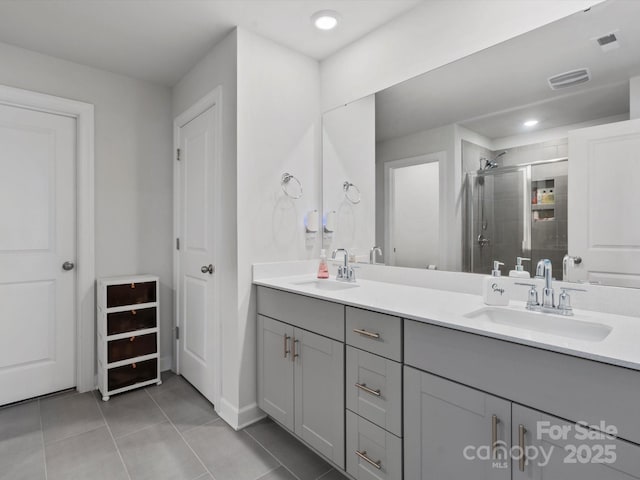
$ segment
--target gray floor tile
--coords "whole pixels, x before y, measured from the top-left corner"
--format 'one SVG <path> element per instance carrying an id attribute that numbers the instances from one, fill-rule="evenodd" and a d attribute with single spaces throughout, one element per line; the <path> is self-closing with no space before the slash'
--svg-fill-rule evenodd
<path id="1" fill-rule="evenodd" d="M 106 426 L 94 430 L 49 444 L 45 446 L 47 465 L 47 480 L 128 480 L 127 474 Z"/>
<path id="2" fill-rule="evenodd" d="M 23 432 L 15 436 L 0 439 L 0 480 L 45 480 L 45 468 L 44 451 L 41 431 L 39 428 L 34 431 Z M 0 418 L 0 425 L 2 425 L 6 418 Z"/>
<path id="3" fill-rule="evenodd" d="M 180 376 L 173 375 L 168 377 L 161 386 L 146 389 L 180 432 L 183 432 L 192 428 L 202 425 L 218 418 L 218 416 L 215 412 L 213 405 L 204 398 L 198 391 Z"/>
<path id="4" fill-rule="evenodd" d="M 283 467 L 280 467 L 270 472 L 265 475 L 260 477 L 258 480 L 298 480 L 292 474 Z"/>
<path id="5" fill-rule="evenodd" d="M 37 400 L 0 409 L 0 441 L 6 440 L 21 436 L 29 433 L 40 432 L 40 410 L 38 401 Z"/>
<path id="6" fill-rule="evenodd" d="M 266 447 L 275 457 L 301 480 L 315 480 L 320 476 L 331 470 L 331 466 L 270 419 L 266 419 L 256 424 L 246 428 L 245 431 L 254 438 L 262 445 Z"/>
<path id="7" fill-rule="evenodd" d="M 41 400 L 40 405 L 42 422 L 45 444 L 64 438 L 91 431 L 105 424 L 92 392 L 81 394 L 57 396 Z"/>
<path id="8" fill-rule="evenodd" d="M 243 432 L 236 432 L 222 421 L 219 420 L 185 432 L 184 437 L 212 474 L 216 480 L 254 480 L 276 468 L 279 464 L 269 453 Z"/>
<path id="9" fill-rule="evenodd" d="M 136 390 L 111 397 L 109 401 L 105 402 L 101 401 L 98 402 L 101 409 L 114 437 L 118 438 L 150 426 L 167 420 L 161 411 L 145 390 Z"/>
<path id="10" fill-rule="evenodd" d="M 120 438 L 116 442 L 132 480 L 191 480 L 207 472 L 170 423 L 166 422 Z M 211 450 L 217 446 L 210 445 Z"/>
<path id="11" fill-rule="evenodd" d="M 334 469 L 331 470 L 331 471 L 324 475 L 318 478 L 317 480 L 346 480 L 348 477 L 344 474 Z"/>

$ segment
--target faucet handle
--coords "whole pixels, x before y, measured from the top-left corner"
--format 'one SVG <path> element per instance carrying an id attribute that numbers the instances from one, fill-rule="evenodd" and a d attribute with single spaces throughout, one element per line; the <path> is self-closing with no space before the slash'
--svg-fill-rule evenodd
<path id="1" fill-rule="evenodd" d="M 537 285 L 533 283 L 515 282 L 515 285 L 527 286 L 531 288 L 528 293 L 528 297 L 527 301 L 526 308 L 530 310 L 534 309 L 539 306 L 538 293 L 537 289 Z"/>
<path id="2" fill-rule="evenodd" d="M 560 314 L 567 315 L 573 315 L 570 296 L 566 291 L 579 291 L 584 292 L 587 290 L 579 288 L 561 287 L 561 293 L 559 297 L 558 309 Z"/>

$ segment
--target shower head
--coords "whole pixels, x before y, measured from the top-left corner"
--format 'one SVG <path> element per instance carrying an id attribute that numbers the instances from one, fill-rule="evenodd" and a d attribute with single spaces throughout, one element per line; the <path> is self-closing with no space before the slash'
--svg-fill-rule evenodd
<path id="1" fill-rule="evenodd" d="M 491 160 L 484 160 L 486 161 L 484 169 L 490 169 L 497 168 L 499 165 L 497 161 L 499 157 L 504 156 L 507 152 L 508 151 L 503 151 L 497 155 Z"/>

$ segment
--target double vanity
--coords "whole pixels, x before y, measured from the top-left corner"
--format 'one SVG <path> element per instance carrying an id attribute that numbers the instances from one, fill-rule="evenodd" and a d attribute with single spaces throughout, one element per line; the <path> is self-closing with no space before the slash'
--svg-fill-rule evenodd
<path id="1" fill-rule="evenodd" d="M 486 307 L 479 295 L 363 279 L 353 282 L 315 279 L 312 274 L 286 276 L 257 276 L 258 366 L 258 407 L 353 479 L 505 480 L 509 479 L 606 480 L 640 479 L 640 359 L 638 318 L 577 309 L 572 317 L 528 311 L 524 302 L 513 302 L 507 307 Z"/>

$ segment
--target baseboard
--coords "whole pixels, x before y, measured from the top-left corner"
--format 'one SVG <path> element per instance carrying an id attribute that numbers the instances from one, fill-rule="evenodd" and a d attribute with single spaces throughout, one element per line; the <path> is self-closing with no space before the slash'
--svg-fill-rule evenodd
<path id="1" fill-rule="evenodd" d="M 263 411 L 259 409 L 256 403 L 253 403 L 240 409 L 236 407 L 223 398 L 221 398 L 219 402 L 219 408 L 216 409 L 219 416 L 236 431 L 244 428 L 261 420 L 267 416 Z"/>

